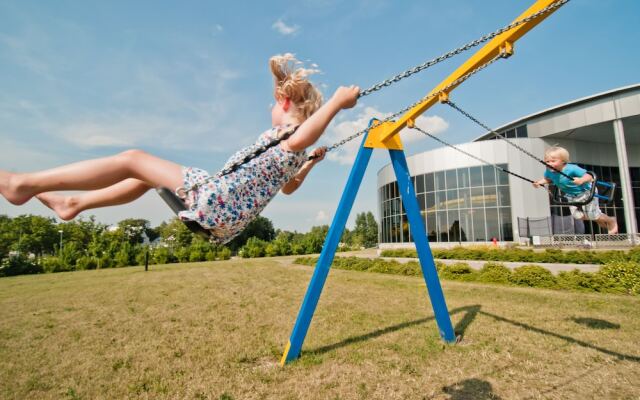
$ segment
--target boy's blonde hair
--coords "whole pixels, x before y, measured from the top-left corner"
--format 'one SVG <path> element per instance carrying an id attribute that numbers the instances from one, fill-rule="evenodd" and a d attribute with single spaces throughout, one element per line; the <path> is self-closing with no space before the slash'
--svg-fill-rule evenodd
<path id="1" fill-rule="evenodd" d="M 280 55 L 276 55 L 270 58 L 269 63 L 271 71 L 274 76 L 275 86 L 275 93 L 276 99 L 289 99 L 295 105 L 294 114 L 301 122 L 305 120 L 315 112 L 322 105 L 323 101 L 322 95 L 318 89 L 310 82 L 308 78 L 311 74 L 320 72 L 318 69 L 308 69 L 303 67 L 301 62 L 296 59 L 294 55 L 290 53 Z"/>
<path id="2" fill-rule="evenodd" d="M 556 156 L 565 163 L 569 163 L 569 153 L 565 148 L 558 146 L 553 146 L 545 150 L 544 156 L 546 160 L 548 156 L 549 157 L 552 156 Z"/>

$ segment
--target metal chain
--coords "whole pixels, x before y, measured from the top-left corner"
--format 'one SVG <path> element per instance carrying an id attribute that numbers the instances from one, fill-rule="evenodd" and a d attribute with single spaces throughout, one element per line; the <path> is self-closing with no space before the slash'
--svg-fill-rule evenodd
<path id="1" fill-rule="evenodd" d="M 548 168 L 556 172 L 572 181 L 574 178 L 559 170 L 555 168 L 543 160 L 537 157 L 522 147 L 516 144 L 510 140 L 505 136 L 493 130 L 465 111 L 463 110 L 454 103 L 448 100 L 445 103 L 459 112 L 475 123 L 482 127 L 489 132 L 500 138 L 504 140 L 512 146 L 530 157 L 544 165 Z"/>
<path id="2" fill-rule="evenodd" d="M 272 147 L 274 147 L 282 141 L 287 139 L 297 130 L 298 126 L 290 127 L 291 130 L 277 137 L 268 143 L 262 145 L 256 146 L 240 160 L 219 171 L 214 175 L 209 177 L 204 180 L 189 187 L 177 187 L 174 192 L 180 199 L 185 199 L 187 194 L 216 179 L 218 179 L 235 171 L 241 166 L 252 160 Z"/>
<path id="3" fill-rule="evenodd" d="M 429 95 L 428 95 L 412 104 L 389 116 L 380 121 L 380 124 L 387 122 L 424 103 L 425 102 L 446 92 L 453 87 L 458 85 L 501 58 L 501 56 L 497 56 L 486 63 L 482 65 L 462 76 L 440 90 Z M 370 128 L 368 127 L 328 147 L 327 152 L 331 151 L 362 135 L 367 132 Z"/>
<path id="4" fill-rule="evenodd" d="M 456 49 L 408 70 L 359 93 L 358 97 L 363 97 L 410 76 L 485 42 L 505 32 L 530 21 L 565 4 L 571 0 L 560 0 L 533 14 L 521 20 L 512 23 L 508 25 Z M 239 167 L 289 137 L 294 132 L 290 132 L 282 137 L 275 139 L 265 145 L 259 146 L 246 156 L 240 161 L 220 171 L 215 175 L 202 182 L 187 188 L 182 187 L 176 188 L 175 194 L 183 200 L 188 192 L 195 190 L 204 184 L 212 180 L 226 175 L 234 171 Z M 437 92 L 427 96 L 411 105 L 397 112 L 382 120 L 380 123 L 387 122 L 413 108 L 463 82 L 471 76 L 488 66 L 501 56 L 498 56 L 487 63 L 464 75 Z M 366 128 L 328 147 L 327 152 L 331 151 L 362 135 L 370 129 Z"/>
<path id="5" fill-rule="evenodd" d="M 537 18 L 562 6 L 571 0 L 560 0 L 551 4 L 545 8 L 527 17 L 512 23 L 489 34 L 485 35 L 458 48 L 403 72 L 395 76 L 373 86 L 361 92 L 358 97 L 363 97 L 390 85 L 450 58 L 485 42 L 503 33 Z"/>
<path id="6" fill-rule="evenodd" d="M 510 171 L 495 164 L 487 161 L 476 156 L 458 147 L 443 140 L 428 132 L 423 130 L 414 124 L 411 128 L 416 130 L 448 147 L 449 147 L 470 157 L 485 164 L 490 165 L 497 170 L 504 172 L 531 183 L 536 183 L 530 179 L 516 173 Z"/>

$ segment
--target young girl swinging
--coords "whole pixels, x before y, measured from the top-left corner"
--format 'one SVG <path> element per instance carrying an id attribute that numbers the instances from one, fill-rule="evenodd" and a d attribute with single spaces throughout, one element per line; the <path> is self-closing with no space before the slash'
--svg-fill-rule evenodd
<path id="1" fill-rule="evenodd" d="M 230 158 L 225 167 L 235 164 L 260 147 L 287 133 L 293 132 L 289 137 L 250 160 L 228 174 L 211 176 L 202 169 L 182 166 L 138 150 L 128 150 L 114 156 L 84 161 L 34 173 L 11 173 L 0 169 L 0 192 L 11 204 L 22 205 L 34 196 L 64 220 L 70 220 L 84 210 L 132 202 L 152 188 L 167 187 L 182 193 L 188 209 L 179 214 L 181 219 L 195 221 L 212 232 L 214 241 L 223 244 L 237 236 L 264 208 L 279 191 L 290 195 L 300 186 L 313 166 L 324 158 L 326 148 L 320 146 L 309 153 L 313 158 L 309 160 L 305 150 L 317 141 L 333 118 L 340 110 L 353 107 L 357 102 L 359 88 L 355 86 L 338 88 L 332 97 L 322 106 L 322 95 L 307 78 L 313 72 L 304 68 L 290 53 L 270 58 L 270 68 L 275 80 L 275 104 L 272 109 L 272 128 L 261 134 L 255 144 L 239 151 Z M 85 190 L 81 194 L 65 196 L 52 191 Z"/>

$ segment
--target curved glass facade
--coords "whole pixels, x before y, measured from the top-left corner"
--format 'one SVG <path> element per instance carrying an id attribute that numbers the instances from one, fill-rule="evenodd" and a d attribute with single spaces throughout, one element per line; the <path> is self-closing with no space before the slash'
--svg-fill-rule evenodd
<path id="1" fill-rule="evenodd" d="M 501 241 L 513 241 L 513 235 L 508 177 L 506 173 L 487 165 L 446 170 L 423 174 L 412 177 L 420 209 L 423 216 L 428 237 L 430 242 L 481 242 L 490 241 L 495 238 Z M 381 225 L 379 242 L 384 243 L 397 243 L 412 242 L 407 218 L 399 195 L 397 181 L 379 187 L 379 198 Z M 506 169 L 506 164 L 499 165 Z"/>

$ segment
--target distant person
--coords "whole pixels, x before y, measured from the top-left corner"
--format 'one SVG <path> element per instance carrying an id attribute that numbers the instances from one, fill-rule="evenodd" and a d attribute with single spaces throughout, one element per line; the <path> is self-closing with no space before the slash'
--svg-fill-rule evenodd
<path id="1" fill-rule="evenodd" d="M 569 152 L 563 147 L 554 146 L 549 148 L 545 152 L 544 161 L 554 169 L 547 168 L 542 179 L 534 182 L 533 186 L 537 188 L 546 184 L 555 184 L 560 190 L 570 202 L 577 202 L 585 200 L 589 197 L 593 178 L 586 170 L 574 164 L 569 163 Z M 571 213 L 574 218 L 580 220 L 593 220 L 601 227 L 607 229 L 609 234 L 618 234 L 618 227 L 616 219 L 605 214 L 600 210 L 598 199 L 595 195 L 590 202 L 580 207 L 574 206 L 570 206 Z M 559 171 L 573 178 L 572 180 L 556 172 Z"/>
<path id="2" fill-rule="evenodd" d="M 202 169 L 187 167 L 156 157 L 139 150 L 129 150 L 113 156 L 79 162 L 52 169 L 31 173 L 11 173 L 0 169 L 0 192 L 11 204 L 20 205 L 35 196 L 64 220 L 70 220 L 83 210 L 132 202 L 152 188 L 164 187 L 175 189 L 189 209 L 178 214 L 181 219 L 195 221 L 212 233 L 213 241 L 223 244 L 237 236 L 264 208 L 280 190 L 286 194 L 291 194 L 300 186 L 313 166 L 325 157 L 326 147 L 319 147 L 310 152 L 313 159 L 308 160 L 305 149 L 315 143 L 338 112 L 356 105 L 360 89 L 355 86 L 338 88 L 332 97 L 323 106 L 321 94 L 307 77 L 316 71 L 303 68 L 292 54 L 273 56 L 268 62 L 275 81 L 274 102 L 271 112 L 272 127 L 262 134 L 255 144 L 239 151 L 230 158 L 225 167 L 240 163 L 256 149 L 270 143 L 285 134 L 293 132 L 290 137 L 243 164 L 233 172 L 222 176 L 211 175 Z M 62 190 L 87 190 L 82 194 L 65 196 L 52 192 Z M 241 119 L 243 110 L 235 110 Z M 222 125 L 216 129 L 227 129 Z"/>

